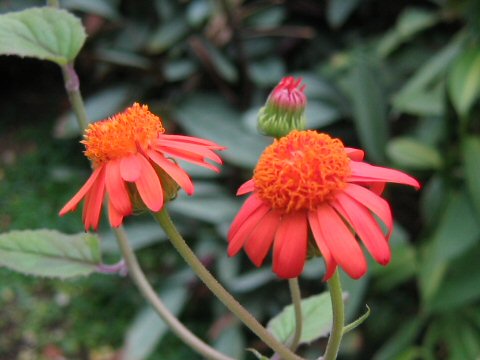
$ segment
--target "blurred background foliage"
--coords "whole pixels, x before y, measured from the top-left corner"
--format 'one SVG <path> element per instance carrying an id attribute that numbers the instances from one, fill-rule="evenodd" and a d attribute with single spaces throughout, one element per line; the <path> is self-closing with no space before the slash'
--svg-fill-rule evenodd
<path id="1" fill-rule="evenodd" d="M 303 77 L 309 101 L 307 109 L 308 127 L 331 133 L 349 146 L 365 148 L 369 162 L 400 168 L 418 177 L 424 186 L 419 193 L 405 187 L 389 186 L 386 194 L 393 208 L 397 226 L 392 240 L 393 260 L 385 269 L 372 262 L 367 276 L 358 281 L 344 279 L 349 319 L 359 316 L 367 302 L 373 311 L 368 321 L 345 338 L 341 359 L 478 359 L 480 355 L 480 222 L 480 15 L 480 3 L 476 0 L 409 0 L 397 1 L 365 0 L 250 0 L 166 0 L 144 1 L 122 0 L 61 0 L 59 4 L 81 17 L 89 37 L 76 63 L 90 119 L 99 120 L 124 109 L 134 101 L 142 101 L 163 117 L 168 130 L 204 137 L 229 147 L 223 154 L 226 163 L 219 175 L 188 167 L 196 182 L 196 197 L 181 196 L 168 207 L 188 240 L 208 267 L 264 324 L 290 302 L 286 282 L 276 280 L 267 264 L 258 270 L 242 255 L 229 259 L 226 255 L 225 234 L 242 201 L 233 197 L 237 187 L 251 175 L 259 154 L 271 140 L 256 134 L 256 114 L 272 87 L 286 74 Z M 170 333 L 143 300 L 127 278 L 99 275 L 66 282 L 26 277 L 0 270 L 0 359 L 194 359 L 198 358 Z M 51 63 L 3 56 L 0 60 L 1 93 L 0 102 L 0 230 L 52 227 L 68 232 L 82 231 L 79 213 L 59 219 L 56 212 L 88 176 L 88 163 L 82 156 L 78 129 L 70 111 L 59 69 Z M 148 275 L 169 306 L 193 331 L 237 359 L 254 359 L 244 348 L 267 349 L 244 329 L 188 270 L 148 215 L 127 219 L 126 227 Z M 322 291 L 322 261 L 310 261 L 301 279 L 304 297 Z M 120 256 L 106 224 L 102 223 L 102 246 L 107 260 L 115 262 Z M 0 0 L 0 13 L 44 5 L 41 1 Z M 321 354 L 325 343 L 322 339 L 302 351 L 309 359 Z"/>

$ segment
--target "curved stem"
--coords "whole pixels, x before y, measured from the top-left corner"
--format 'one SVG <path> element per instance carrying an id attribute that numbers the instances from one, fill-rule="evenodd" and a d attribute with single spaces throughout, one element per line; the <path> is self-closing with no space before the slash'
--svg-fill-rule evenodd
<path id="1" fill-rule="evenodd" d="M 155 218 L 159 223 L 169 238 L 172 244 L 197 275 L 224 305 L 233 313 L 265 343 L 285 360 L 301 360 L 303 359 L 293 353 L 283 344 L 278 341 L 241 305 L 236 300 L 210 273 L 204 266 L 186 243 L 175 227 L 165 207 L 161 211 L 153 214 Z"/>
<path id="2" fill-rule="evenodd" d="M 174 316 L 170 312 L 157 295 L 146 278 L 128 241 L 124 230 L 121 227 L 114 230 L 120 249 L 128 267 L 130 276 L 143 295 L 150 303 L 162 319 L 172 330 L 177 336 L 193 349 L 203 356 L 207 359 L 218 360 L 235 360 L 227 356 L 210 347 L 192 333 Z"/>
<path id="3" fill-rule="evenodd" d="M 64 80 L 64 85 L 66 90 L 73 110 L 75 114 L 80 127 L 82 131 L 86 129 L 89 123 L 84 104 L 79 88 L 80 86 L 78 76 L 72 64 L 68 64 L 66 65 L 62 65 L 61 68 Z"/>
<path id="4" fill-rule="evenodd" d="M 298 278 L 293 278 L 288 280 L 292 301 L 294 309 L 295 319 L 295 331 L 290 347 L 291 351 L 295 351 L 298 347 L 302 332 L 302 319 L 301 298 L 301 294 L 299 285 Z"/>
<path id="5" fill-rule="evenodd" d="M 323 360 L 332 360 L 336 359 L 340 346 L 343 333 L 345 318 L 344 306 L 340 278 L 338 268 L 328 282 L 328 286 L 330 293 L 332 305 L 333 320 L 331 333 L 327 345 Z"/>

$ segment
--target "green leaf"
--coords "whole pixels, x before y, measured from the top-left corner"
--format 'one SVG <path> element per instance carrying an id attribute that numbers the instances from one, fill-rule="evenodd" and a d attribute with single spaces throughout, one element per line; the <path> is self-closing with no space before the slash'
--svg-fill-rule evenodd
<path id="1" fill-rule="evenodd" d="M 371 312 L 370 308 L 367 304 L 365 313 L 355 320 L 344 327 L 343 332 L 345 334 L 353 330 L 364 322 L 369 316 Z"/>
<path id="2" fill-rule="evenodd" d="M 402 167 L 413 169 L 439 169 L 442 165 L 442 159 L 440 153 L 434 148 L 413 138 L 403 137 L 390 140 L 387 146 L 387 154 L 394 163 Z"/>
<path id="3" fill-rule="evenodd" d="M 66 235 L 55 230 L 36 230 L 14 231 L 0 234 L 0 265 L 21 273 L 29 275 L 60 278 L 65 279 L 78 276 L 86 276 L 96 271 L 97 266 L 101 263 L 100 246 L 98 237 L 91 234 Z"/>
<path id="4" fill-rule="evenodd" d="M 475 209 L 477 213 L 477 217 L 480 216 L 480 161 L 479 163 L 480 155 L 480 137 L 471 136 L 464 139 L 462 143 L 462 152 L 465 174 L 465 179 L 468 191 Z"/>
<path id="5" fill-rule="evenodd" d="M 116 7 L 118 7 L 118 1 L 116 0 L 62 0 L 61 4 L 64 8 L 72 10 L 77 10 L 85 12 L 89 14 L 95 14 L 110 20 L 114 21 L 118 21 L 121 17 L 121 16 Z"/>
<path id="6" fill-rule="evenodd" d="M 227 355 L 237 360 L 243 360 L 245 357 L 245 339 L 241 328 L 238 323 L 223 330 L 217 340 L 216 340 L 214 345 L 217 350 L 223 354 Z"/>
<path id="7" fill-rule="evenodd" d="M 331 300 L 328 291 L 323 293 L 303 299 L 301 303 L 303 324 L 300 343 L 309 343 L 319 338 L 327 336 L 331 328 L 332 320 Z M 287 343 L 294 333 L 295 329 L 295 318 L 293 305 L 287 305 L 282 312 L 269 321 L 267 328 L 277 339 L 283 343 Z"/>
<path id="8" fill-rule="evenodd" d="M 49 7 L 44 8 L 32 8 L 22 11 L 8 13 L 0 16 L 0 55 L 15 55 L 23 57 L 33 57 L 39 59 L 52 61 L 60 65 L 64 65 L 74 60 L 84 43 L 86 38 L 86 33 L 79 19 L 67 11 Z"/>
<path id="9" fill-rule="evenodd" d="M 328 2 L 327 13 L 327 19 L 331 27 L 338 27 L 342 26 L 347 19 L 360 4 L 360 0 L 331 0 Z"/>
<path id="10" fill-rule="evenodd" d="M 122 358 L 140 360 L 147 358 L 155 348 L 156 345 L 169 330 L 168 326 L 151 307 L 147 307 L 138 314 L 126 335 L 124 350 L 123 349 Z M 178 315 L 184 307 L 188 299 L 188 288 L 183 282 L 175 286 L 166 288 L 159 293 L 159 296 L 170 311 L 174 316 Z"/>
<path id="11" fill-rule="evenodd" d="M 454 106 L 458 113 L 462 116 L 466 116 L 480 93 L 480 47 L 474 47 L 462 53 L 455 61 L 449 74 L 448 81 L 448 90 Z"/>
<path id="12" fill-rule="evenodd" d="M 160 26 L 157 30 L 153 32 L 149 40 L 147 45 L 147 49 L 152 53 L 156 54 L 161 53 L 167 50 L 171 47 L 179 43 L 187 35 L 190 30 L 185 20 L 179 16 L 175 16 L 170 20 Z"/>
<path id="13" fill-rule="evenodd" d="M 379 76 L 368 62 L 363 53 L 359 52 L 356 56 L 349 81 L 351 87 L 350 94 L 353 104 L 353 114 L 356 127 L 361 142 L 370 157 L 376 162 L 381 163 L 385 161 L 385 149 L 388 137 L 388 126 L 386 114 L 386 101 L 385 90 L 379 80 Z"/>

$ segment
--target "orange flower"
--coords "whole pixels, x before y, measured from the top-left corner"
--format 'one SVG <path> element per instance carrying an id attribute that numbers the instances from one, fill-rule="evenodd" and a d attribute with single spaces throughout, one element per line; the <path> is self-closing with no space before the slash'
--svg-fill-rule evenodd
<path id="1" fill-rule="evenodd" d="M 263 152 L 255 169 L 253 178 L 239 188 L 237 195 L 252 192 L 233 222 L 228 235 L 228 255 L 233 256 L 243 247 L 254 264 L 260 266 L 273 245 L 273 270 L 280 278 L 292 278 L 300 275 L 306 262 L 310 228 L 313 238 L 312 245 L 320 251 L 326 264 L 325 280 L 330 279 L 339 264 L 352 278 L 359 278 L 365 274 L 367 265 L 364 255 L 355 235 L 361 240 L 374 259 L 384 266 L 390 261 L 391 253 L 388 242 L 393 226 L 391 211 L 388 202 L 380 197 L 387 182 L 400 183 L 419 188 L 419 183 L 413 178 L 397 170 L 369 165 L 363 161 L 364 155 L 362 150 L 344 147 L 340 140 L 314 131 L 294 131 L 286 136 L 277 140 Z M 382 230 L 374 216 L 375 215 L 388 227 L 387 235 Z"/>
<path id="2" fill-rule="evenodd" d="M 210 141 L 193 137 L 178 135 L 166 135 L 160 118 L 149 111 L 147 106 L 136 103 L 122 112 L 106 120 L 90 124 L 85 133 L 85 138 L 82 142 L 86 148 L 85 154 L 92 162 L 94 171 L 88 180 L 73 198 L 60 210 L 60 217 L 75 209 L 84 197 L 83 221 L 87 232 L 90 227 L 97 231 L 104 197 L 108 194 L 109 223 L 114 227 L 121 226 L 124 217 L 133 213 L 132 196 L 138 193 L 144 205 L 153 212 L 159 212 L 164 204 L 165 179 L 171 178 L 190 195 L 194 193 L 194 187 L 190 178 L 184 170 L 165 156 L 169 155 L 217 171 L 216 167 L 206 161 L 208 159 L 222 165 L 222 159 L 212 151 L 225 149 Z"/>

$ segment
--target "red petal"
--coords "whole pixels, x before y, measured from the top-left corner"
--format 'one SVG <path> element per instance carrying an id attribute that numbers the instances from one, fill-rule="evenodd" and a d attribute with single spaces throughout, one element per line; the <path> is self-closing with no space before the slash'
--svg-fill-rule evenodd
<path id="1" fill-rule="evenodd" d="M 343 221 L 335 211 L 327 203 L 316 210 L 322 236 L 332 255 L 335 260 L 347 273 L 351 277 L 355 279 L 359 278 L 364 275 L 367 269 L 367 264 L 365 258 L 359 245 L 354 237 Z"/>
<path id="2" fill-rule="evenodd" d="M 273 271 L 281 278 L 293 278 L 299 276 L 303 270 L 306 259 L 307 251 L 308 232 L 307 221 L 307 214 L 303 211 L 297 211 L 284 216 L 276 232 L 274 242 Z"/>
<path id="3" fill-rule="evenodd" d="M 251 233 L 255 228 L 259 222 L 265 215 L 265 214 L 271 210 L 266 206 L 264 205 L 259 207 L 252 213 L 242 222 L 240 226 L 233 236 L 228 238 L 229 243 L 228 250 L 228 255 L 232 256 L 236 255 L 248 238 Z"/>
<path id="4" fill-rule="evenodd" d="M 129 194 L 126 188 L 124 181 L 121 176 L 120 171 L 120 160 L 114 160 L 106 163 L 106 189 L 109 195 L 111 205 L 115 207 L 117 212 L 125 216 L 132 214 L 132 205 L 130 199 Z"/>
<path id="5" fill-rule="evenodd" d="M 337 201 L 333 202 L 332 205 L 351 225 L 362 241 L 372 256 L 379 264 L 386 265 L 391 260 L 391 251 L 387 241 L 378 224 L 367 208 L 347 196 L 342 197 L 337 197 Z"/>
<path id="6" fill-rule="evenodd" d="M 66 205 L 60 210 L 59 215 L 63 216 L 67 213 L 76 209 L 80 201 L 84 198 L 87 193 L 91 188 L 96 181 L 99 175 L 104 167 L 103 166 L 94 170 L 87 181 L 81 188 L 73 197 L 72 199 L 68 201 Z"/>
<path id="7" fill-rule="evenodd" d="M 171 161 L 167 159 L 161 154 L 153 150 L 148 151 L 148 156 L 172 178 L 179 186 L 183 188 L 188 195 L 192 195 L 194 191 L 194 186 L 190 178 L 186 172 L 181 168 L 177 165 Z"/>
<path id="8" fill-rule="evenodd" d="M 102 206 L 102 204 L 105 192 L 105 167 L 101 167 L 100 174 L 88 193 L 86 194 L 84 206 L 83 211 L 83 220 L 86 232 L 89 228 L 93 228 L 96 231 L 98 228 Z"/>
<path id="9" fill-rule="evenodd" d="M 258 267 L 262 264 L 272 245 L 276 231 L 281 219 L 280 213 L 276 211 L 271 211 L 265 215 L 258 224 L 246 242 L 244 248 L 251 261 Z"/>
<path id="10" fill-rule="evenodd" d="M 161 139 L 154 144 L 162 151 L 168 152 L 169 149 L 173 149 L 180 150 L 187 152 L 189 152 L 193 155 L 199 155 L 203 158 L 206 158 L 218 163 L 221 164 L 223 163 L 222 159 L 215 153 L 211 150 L 202 145 L 193 144 L 185 142 L 181 142 Z"/>
<path id="11" fill-rule="evenodd" d="M 238 196 L 243 195 L 247 193 L 252 192 L 254 189 L 254 184 L 253 179 L 251 179 L 242 184 L 237 191 L 236 195 Z"/>
<path id="12" fill-rule="evenodd" d="M 257 209 L 263 204 L 256 194 L 252 194 L 244 203 L 241 208 L 239 212 L 231 224 L 230 229 L 228 235 L 228 239 L 231 239 L 235 234 L 235 233 L 245 220 L 247 218 Z"/>
<path id="13" fill-rule="evenodd" d="M 347 154 L 348 157 L 352 160 L 357 161 L 361 161 L 364 159 L 364 155 L 365 155 L 364 151 L 359 149 L 354 148 L 350 148 L 346 147 L 345 150 Z"/>
<path id="14" fill-rule="evenodd" d="M 190 136 L 178 135 L 173 135 L 164 134 L 160 135 L 159 140 L 163 139 L 177 141 L 194 144 L 203 145 L 208 147 L 213 150 L 223 150 L 227 148 L 217 144 L 214 142 L 208 140 Z"/>
<path id="15" fill-rule="evenodd" d="M 135 154 L 125 157 L 120 160 L 120 170 L 121 176 L 124 180 L 129 182 L 133 182 L 137 181 L 141 174 L 141 164 L 139 158 L 142 155 L 138 154 Z"/>
<path id="16" fill-rule="evenodd" d="M 369 164 L 363 162 L 351 161 L 350 164 L 352 172 L 351 177 L 347 180 L 350 182 L 388 182 L 404 184 L 412 186 L 419 190 L 420 186 L 417 180 L 410 176 L 400 171 L 383 167 L 373 166 Z"/>
<path id="17" fill-rule="evenodd" d="M 388 233 L 390 234 L 393 228 L 393 220 L 391 211 L 389 203 L 384 199 L 377 195 L 371 191 L 361 186 L 354 184 L 348 184 L 346 188 L 343 191 L 344 193 L 369 209 L 381 219 L 388 228 Z"/>
<path id="18" fill-rule="evenodd" d="M 144 156 L 139 154 L 137 158 L 141 168 L 141 172 L 140 176 L 135 183 L 138 191 L 144 203 L 151 211 L 156 212 L 160 211 L 163 206 L 163 192 L 161 184 L 157 174 L 153 167 L 150 163 Z"/>
<path id="19" fill-rule="evenodd" d="M 326 272 L 323 278 L 323 281 L 328 281 L 335 271 L 337 267 L 337 264 L 333 258 L 330 251 L 327 246 L 322 234 L 316 212 L 309 212 L 308 217 L 310 225 L 315 241 L 320 251 L 325 262 Z"/>
<path id="20" fill-rule="evenodd" d="M 111 226 L 114 227 L 118 227 L 122 224 L 124 216 L 119 212 L 118 212 L 114 206 L 113 207 L 112 201 L 109 201 L 109 221 Z"/>

